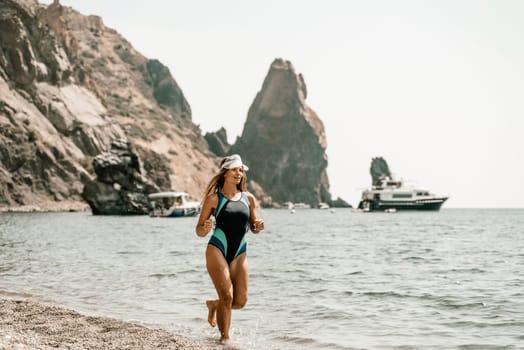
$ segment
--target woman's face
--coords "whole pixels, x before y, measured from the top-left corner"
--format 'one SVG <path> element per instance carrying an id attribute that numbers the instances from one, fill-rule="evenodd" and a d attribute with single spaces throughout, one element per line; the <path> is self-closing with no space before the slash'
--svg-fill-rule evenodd
<path id="1" fill-rule="evenodd" d="M 239 184 L 241 181 L 244 175 L 244 171 L 242 167 L 238 167 L 236 168 L 228 169 L 224 175 L 225 179 L 225 182 L 231 182 L 229 183 Z"/>

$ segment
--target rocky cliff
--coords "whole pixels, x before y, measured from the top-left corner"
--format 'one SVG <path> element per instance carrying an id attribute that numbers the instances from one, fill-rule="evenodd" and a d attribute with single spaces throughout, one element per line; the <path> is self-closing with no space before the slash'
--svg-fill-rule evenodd
<path id="1" fill-rule="evenodd" d="M 227 137 L 227 131 L 222 126 L 218 131 L 214 132 L 207 132 L 204 137 L 208 144 L 211 151 L 218 156 L 223 157 L 227 155 L 231 147 L 228 142 Z"/>
<path id="2" fill-rule="evenodd" d="M 158 190 L 184 190 L 199 199 L 207 182 L 216 171 L 217 156 L 239 152 L 250 167 L 249 188 L 267 206 L 285 202 L 304 202 L 316 207 L 319 202 L 331 202 L 327 173 L 326 138 L 323 124 L 314 111 L 306 105 L 307 90 L 302 76 L 296 73 L 291 63 L 280 59 L 274 61 L 249 111 L 242 135 L 233 146 L 228 144 L 226 129 L 203 136 L 200 128 L 192 122 L 190 105 L 168 68 L 157 60 L 146 58 L 138 52 L 116 31 L 105 26 L 100 17 L 83 15 L 57 1 L 48 6 L 39 4 L 36 0 L 0 0 L 0 208 L 23 206 L 44 209 L 86 208 L 85 198 L 91 205 L 94 212 L 107 213 L 142 213 L 146 211 L 143 194 Z"/>
<path id="3" fill-rule="evenodd" d="M 306 104 L 307 92 L 306 85 L 301 74 L 297 74 L 292 64 L 282 59 L 276 59 L 271 65 L 261 90 L 257 95 L 249 110 L 242 134 L 232 147 L 229 153 L 239 153 L 250 168 L 248 178 L 256 181 L 275 202 L 304 202 L 316 208 L 320 202 L 331 203 L 331 198 L 327 173 L 326 137 L 323 123 L 314 111 Z"/>
<path id="4" fill-rule="evenodd" d="M 144 175 L 163 185 L 163 190 L 174 189 L 187 191 L 195 197 L 199 197 L 206 182 L 216 169 L 216 158 L 210 153 L 200 129 L 191 122 L 191 110 L 180 88 L 165 66 L 140 54 L 116 31 L 105 26 L 101 18 L 94 16 L 84 16 L 56 1 L 50 6 L 41 5 L 35 0 L 0 0 L 0 206 L 34 205 L 46 208 L 58 203 L 72 200 L 80 202 L 83 185 L 95 177 L 92 161 L 98 154 L 108 151 L 113 140 L 124 140 L 133 144 L 143 163 Z"/>

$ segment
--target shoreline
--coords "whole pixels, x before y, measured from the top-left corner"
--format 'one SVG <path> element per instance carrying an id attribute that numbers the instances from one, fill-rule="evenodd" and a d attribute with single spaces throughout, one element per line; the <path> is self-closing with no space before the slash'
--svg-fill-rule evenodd
<path id="1" fill-rule="evenodd" d="M 91 209 L 87 203 L 82 201 L 72 200 L 65 200 L 63 201 L 49 201 L 36 204 L 23 205 L 15 206 L 0 206 L 0 213 L 34 213 L 57 212 L 84 212 L 91 211 Z"/>
<path id="2" fill-rule="evenodd" d="M 184 336 L 171 333 L 164 329 L 152 328 L 137 323 L 119 320 L 102 316 L 86 316 L 72 310 L 38 301 L 20 295 L 14 296 L 0 295 L 0 349 L 78 349 L 142 349 L 146 350 L 163 349 L 178 349 L 201 350 L 206 348 Z"/>

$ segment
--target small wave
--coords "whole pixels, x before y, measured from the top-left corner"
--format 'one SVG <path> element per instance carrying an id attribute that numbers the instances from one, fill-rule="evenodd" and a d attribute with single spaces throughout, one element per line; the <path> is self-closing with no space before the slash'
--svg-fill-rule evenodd
<path id="1" fill-rule="evenodd" d="M 492 322 L 486 322 L 464 321 L 458 321 L 454 322 L 446 322 L 442 324 L 454 328 L 477 328 L 481 329 L 486 328 L 507 328 L 509 327 L 521 329 L 524 328 L 524 322 L 520 321 L 514 321 Z"/>
<path id="2" fill-rule="evenodd" d="M 0 297 L 17 298 L 29 298 L 33 297 L 33 295 L 28 293 L 20 292 L 9 291 L 7 290 L 1 290 L 0 288 Z"/>
<path id="3" fill-rule="evenodd" d="M 170 251 L 168 254 L 172 256 L 182 256 L 186 255 L 191 254 L 190 252 L 182 251 Z"/>
<path id="4" fill-rule="evenodd" d="M 402 260 L 413 261 L 424 261 L 427 259 L 422 257 L 416 256 L 409 256 L 407 257 L 406 257 Z"/>
<path id="5" fill-rule="evenodd" d="M 0 242 L 0 247 L 14 248 L 15 246 L 22 245 L 26 243 L 25 241 L 14 241 L 10 242 Z"/>
<path id="6" fill-rule="evenodd" d="M 469 269 L 453 269 L 449 270 L 449 272 L 460 273 L 486 273 L 487 271 L 482 269 L 476 268 L 471 268 Z"/>
<path id="7" fill-rule="evenodd" d="M 263 280 L 268 279 L 270 280 L 276 277 L 272 274 L 261 272 L 255 272 L 251 274 L 251 278 L 256 279 Z"/>
<path id="8" fill-rule="evenodd" d="M 478 343 L 480 344 L 465 344 L 459 345 L 458 344 L 457 349 L 470 350 L 476 350 L 480 349 L 487 350 L 504 350 L 515 349 L 515 347 L 511 346 L 496 345 L 486 344 L 482 344 Z"/>
<path id="9" fill-rule="evenodd" d="M 179 271 L 179 274 L 188 274 L 201 273 L 201 270 L 195 269 L 186 269 L 188 270 Z"/>
<path id="10" fill-rule="evenodd" d="M 380 299 L 386 298 L 403 299 L 407 299 L 427 301 L 433 301 L 442 302 L 442 297 L 437 296 L 426 293 L 420 294 L 405 294 L 393 291 L 389 291 L 377 292 L 371 291 L 369 292 L 356 292 L 353 294 L 360 295 Z"/>
<path id="11" fill-rule="evenodd" d="M 359 275 L 363 274 L 363 271 L 356 271 L 348 273 L 347 272 L 346 276 Z"/>
<path id="12" fill-rule="evenodd" d="M 414 296 L 406 294 L 402 294 L 395 292 L 391 291 L 388 291 L 384 292 L 369 292 L 357 293 L 366 296 L 377 298 L 389 297 L 396 298 L 410 298 L 414 297 Z"/>
<path id="13" fill-rule="evenodd" d="M 312 312 L 307 312 L 307 314 L 311 316 L 312 319 L 314 319 L 318 321 L 324 320 L 328 321 L 343 320 L 348 319 L 349 315 L 350 316 L 347 312 L 339 310 L 340 311 L 334 310 L 324 310 L 316 312 L 310 313 Z"/>
<path id="14" fill-rule="evenodd" d="M 118 251 L 117 254 L 122 255 L 142 255 L 146 253 L 142 251 L 141 251 Z"/>
<path id="15" fill-rule="evenodd" d="M 203 324 L 207 323 L 207 319 L 205 319 L 202 317 L 195 316 L 190 320 L 194 323 L 199 324 Z"/>
<path id="16" fill-rule="evenodd" d="M 307 269 L 294 268 L 292 269 L 284 269 L 280 272 L 287 274 L 292 274 L 306 276 L 310 274 L 311 272 L 311 270 Z"/>
<path id="17" fill-rule="evenodd" d="M 286 335 L 274 337 L 275 340 L 286 343 L 291 343 L 309 348 L 328 349 L 353 350 L 357 350 L 359 348 L 347 347 L 333 343 L 320 342 L 312 338 L 301 337 L 297 336 L 289 336 Z"/>
<path id="18" fill-rule="evenodd" d="M 314 339 L 310 338 L 299 337 L 295 336 L 290 336 L 284 335 L 282 336 L 278 336 L 274 337 L 274 339 L 285 342 L 288 342 L 296 344 L 305 345 L 309 345 L 317 343 Z"/>
<path id="19" fill-rule="evenodd" d="M 313 295 L 325 293 L 327 292 L 330 292 L 330 290 L 323 288 L 320 289 L 310 290 L 305 293 Z"/>
<path id="20" fill-rule="evenodd" d="M 176 277 L 176 274 L 174 273 L 169 273 L 165 274 L 161 273 L 156 273 L 148 276 L 149 277 L 157 278 L 158 279 L 167 278 Z"/>
<path id="21" fill-rule="evenodd" d="M 483 308 L 487 306 L 487 304 L 483 302 L 458 303 L 446 299 L 439 302 L 440 306 L 450 309 L 463 309 L 480 308 L 478 307 Z"/>

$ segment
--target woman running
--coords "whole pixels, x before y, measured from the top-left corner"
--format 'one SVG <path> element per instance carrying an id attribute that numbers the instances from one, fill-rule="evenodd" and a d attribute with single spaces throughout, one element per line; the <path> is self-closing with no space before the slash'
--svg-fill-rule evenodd
<path id="1" fill-rule="evenodd" d="M 213 229 L 212 214 L 215 218 L 215 227 L 206 249 L 206 264 L 208 272 L 218 294 L 218 299 L 206 301 L 208 309 L 208 321 L 214 328 L 217 324 L 221 335 L 221 341 L 226 342 L 229 338 L 229 333 L 232 309 L 241 309 L 247 303 L 248 293 L 248 265 L 246 253 L 247 244 L 245 235 L 250 228 L 253 233 L 258 233 L 264 229 L 264 221 L 256 216 L 256 201 L 254 196 L 247 191 L 246 174 L 248 167 L 243 164 L 240 156 L 235 154 L 221 159 L 219 173 L 212 178 L 206 189 L 202 208 L 196 228 L 197 236 L 204 237 Z"/>

